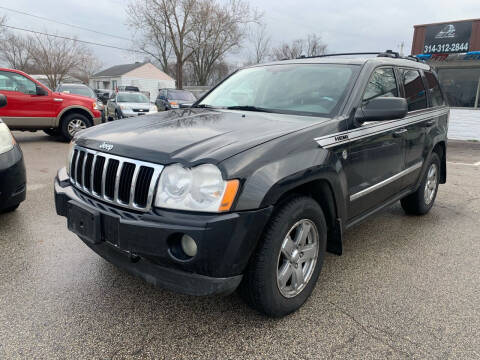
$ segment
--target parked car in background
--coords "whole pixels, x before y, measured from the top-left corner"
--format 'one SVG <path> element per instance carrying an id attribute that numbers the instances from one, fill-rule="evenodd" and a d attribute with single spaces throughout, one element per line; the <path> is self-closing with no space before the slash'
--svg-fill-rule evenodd
<path id="1" fill-rule="evenodd" d="M 98 97 L 96 93 L 89 86 L 82 84 L 68 84 L 67 83 L 58 85 L 56 91 L 58 92 L 79 95 L 91 98 L 97 101 L 97 106 L 102 115 L 102 122 L 106 121 L 105 120 L 104 111 L 104 105 L 102 101 Z"/>
<path id="2" fill-rule="evenodd" d="M 136 86 L 119 86 L 117 87 L 118 91 L 137 92 L 140 92 L 140 89 Z"/>
<path id="3" fill-rule="evenodd" d="M 157 107 L 153 104 L 151 104 L 148 98 L 144 94 L 136 92 L 119 92 L 113 94 L 111 99 L 107 102 L 106 109 L 106 116 L 107 120 L 115 120 L 123 118 L 137 116 L 157 112 Z"/>
<path id="4" fill-rule="evenodd" d="M 0 213 L 13 211 L 18 208 L 19 204 L 26 199 L 26 172 L 24 164 L 23 155 L 19 145 L 18 145 L 6 124 L 0 119 Z M 0 95 L 0 108 L 7 106 L 7 99 L 5 95 Z"/>
<path id="5" fill-rule="evenodd" d="M 43 130 L 50 135 L 62 135 L 65 140 L 70 141 L 77 131 L 102 123 L 102 116 L 96 100 L 87 97 L 70 94 L 54 92 L 28 75 L 18 70 L 0 68 L 0 94 L 8 96 L 8 104 L 0 110 L 0 116 L 11 130 L 33 131 Z"/>
<path id="6" fill-rule="evenodd" d="M 98 99 L 105 105 L 106 105 L 108 101 L 112 96 L 115 91 L 114 90 L 106 89 L 95 89 L 94 91 Z"/>
<path id="7" fill-rule="evenodd" d="M 163 111 L 168 110 L 179 108 L 186 108 L 191 106 L 196 100 L 195 96 L 191 92 L 186 90 L 168 89 L 160 89 L 155 103 L 159 111 Z"/>

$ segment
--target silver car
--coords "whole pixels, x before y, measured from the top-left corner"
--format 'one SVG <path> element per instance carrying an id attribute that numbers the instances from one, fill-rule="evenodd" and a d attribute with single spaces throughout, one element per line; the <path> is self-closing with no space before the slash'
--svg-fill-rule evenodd
<path id="1" fill-rule="evenodd" d="M 149 99 L 144 94 L 136 92 L 119 92 L 117 93 L 113 93 L 111 98 L 108 101 L 106 107 L 106 114 L 107 120 L 114 120 L 157 112 L 157 109 L 156 105 L 150 103 Z"/>

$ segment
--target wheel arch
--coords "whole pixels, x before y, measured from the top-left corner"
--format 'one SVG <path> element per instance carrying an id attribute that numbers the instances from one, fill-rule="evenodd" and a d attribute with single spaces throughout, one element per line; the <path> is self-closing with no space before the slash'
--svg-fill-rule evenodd
<path id="1" fill-rule="evenodd" d="M 62 121 L 69 115 L 74 113 L 78 113 L 83 115 L 87 117 L 88 120 L 90 120 L 92 126 L 93 124 L 93 115 L 87 108 L 79 106 L 72 106 L 64 109 L 62 111 L 57 117 L 57 126 L 61 126 Z"/>
<path id="2" fill-rule="evenodd" d="M 444 141 L 438 141 L 433 148 L 432 152 L 435 152 L 439 156 L 441 165 L 440 174 L 440 183 L 445 185 L 447 176 L 446 154 L 446 142 Z"/>
<path id="3" fill-rule="evenodd" d="M 328 232 L 327 237 L 327 251 L 341 256 L 343 250 L 342 243 L 342 219 L 344 216 L 345 206 L 341 199 L 342 195 L 335 191 L 335 185 L 330 179 L 323 177 L 319 177 L 315 179 L 307 179 L 302 182 L 291 182 L 286 179 L 273 187 L 265 197 L 263 203 L 266 207 L 267 204 L 277 207 L 286 202 L 294 197 L 302 195 L 312 197 L 321 207 L 325 217 Z"/>

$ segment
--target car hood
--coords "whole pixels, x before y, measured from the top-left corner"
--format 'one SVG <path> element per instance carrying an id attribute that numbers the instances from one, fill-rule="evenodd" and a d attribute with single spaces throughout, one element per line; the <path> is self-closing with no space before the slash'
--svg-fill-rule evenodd
<path id="1" fill-rule="evenodd" d="M 142 108 L 150 108 L 151 103 L 137 103 L 123 102 L 119 102 L 118 105 L 120 105 L 125 108 L 131 109 Z"/>
<path id="2" fill-rule="evenodd" d="M 74 94 L 59 92 L 55 92 L 54 95 L 57 98 L 61 98 L 67 100 L 74 100 L 88 103 L 92 104 L 91 103 L 97 101 L 95 100 L 97 99 L 86 96 Z"/>
<path id="3" fill-rule="evenodd" d="M 131 158 L 162 164 L 176 163 L 193 164 L 203 162 L 217 163 L 248 149 L 273 139 L 328 120 L 324 118 L 241 111 L 199 109 L 191 108 L 165 112 L 144 116 L 134 121 L 118 121 L 104 124 L 87 129 L 78 134 L 76 140 L 77 144 L 94 150 L 100 150 L 99 146 L 105 143 L 112 146 L 110 153 Z"/>

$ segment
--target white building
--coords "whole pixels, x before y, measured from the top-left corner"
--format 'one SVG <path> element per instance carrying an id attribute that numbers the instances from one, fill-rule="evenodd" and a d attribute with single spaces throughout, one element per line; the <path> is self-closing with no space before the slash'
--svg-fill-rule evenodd
<path id="1" fill-rule="evenodd" d="M 155 66 L 149 62 L 143 63 L 137 62 L 132 64 L 116 65 L 100 72 L 94 75 L 90 80 L 90 87 L 97 89 L 106 89 L 115 90 L 123 86 L 135 86 L 139 88 L 141 92 L 148 93 L 151 101 L 155 101 L 158 94 L 158 90 L 164 88 L 175 88 L 175 80 Z"/>

